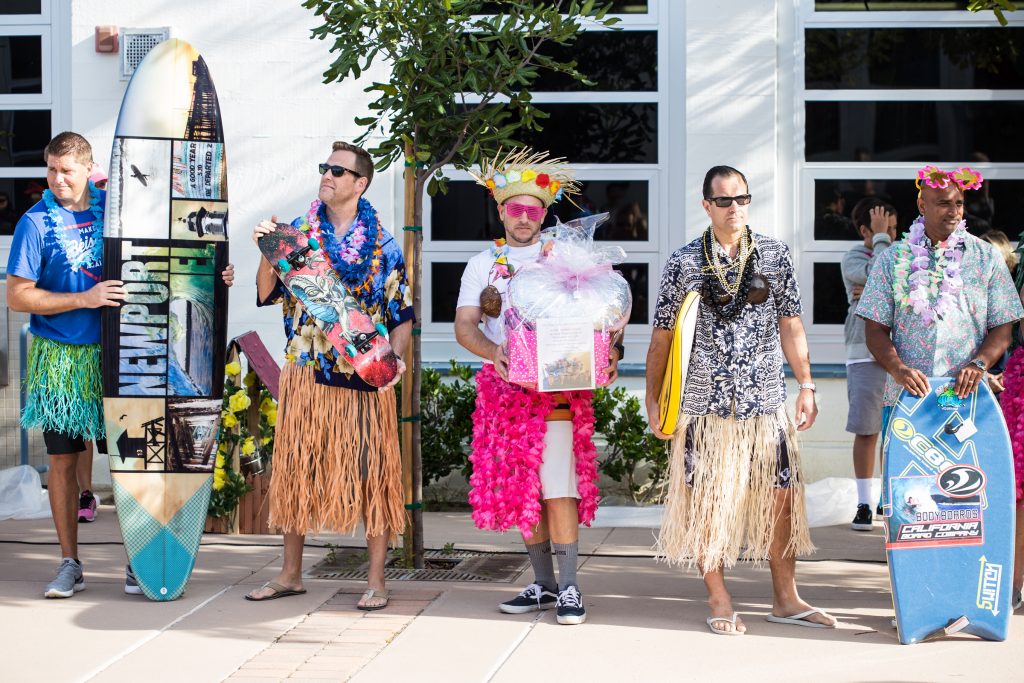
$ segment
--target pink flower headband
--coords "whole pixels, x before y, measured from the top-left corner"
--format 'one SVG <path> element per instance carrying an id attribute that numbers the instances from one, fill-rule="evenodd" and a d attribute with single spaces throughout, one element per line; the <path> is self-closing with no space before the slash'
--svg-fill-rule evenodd
<path id="1" fill-rule="evenodd" d="M 968 167 L 962 167 L 954 171 L 945 171 L 936 166 L 928 165 L 917 172 L 916 186 L 920 191 L 923 184 L 936 189 L 946 189 L 951 183 L 958 186 L 962 191 L 979 189 L 984 181 L 980 172 Z"/>

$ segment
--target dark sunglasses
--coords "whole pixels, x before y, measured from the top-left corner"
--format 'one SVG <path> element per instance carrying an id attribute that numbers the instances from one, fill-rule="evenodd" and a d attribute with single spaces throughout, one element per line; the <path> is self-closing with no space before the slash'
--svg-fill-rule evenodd
<path id="1" fill-rule="evenodd" d="M 350 173 L 357 178 L 362 176 L 361 174 L 340 165 L 332 165 L 325 163 L 321 163 L 318 167 L 321 175 L 325 174 L 328 170 L 331 172 L 332 176 L 337 178 L 342 176 L 346 172 Z"/>
<path id="2" fill-rule="evenodd" d="M 720 208 L 727 208 L 731 206 L 734 200 L 739 206 L 744 206 L 750 204 L 752 198 L 751 194 L 744 194 L 732 197 L 731 196 L 711 197 L 705 199 Z"/>

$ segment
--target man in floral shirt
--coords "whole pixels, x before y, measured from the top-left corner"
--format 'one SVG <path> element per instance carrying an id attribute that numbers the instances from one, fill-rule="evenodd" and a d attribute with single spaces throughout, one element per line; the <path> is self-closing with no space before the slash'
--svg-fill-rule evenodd
<path id="1" fill-rule="evenodd" d="M 965 190 L 980 188 L 982 181 L 980 174 L 966 167 L 950 173 L 929 165 L 917 173 L 919 218 L 913 223 L 907 236 L 882 254 L 867 280 L 856 314 L 865 319 L 866 342 L 871 353 L 889 374 L 884 395 L 883 433 L 891 410 L 904 387 L 915 396 L 923 396 L 930 390 L 928 376 L 954 376 L 957 395 L 962 398 L 974 391 L 990 367 L 1002 357 L 1010 342 L 1013 323 L 1024 316 L 1021 303 L 1002 257 L 996 248 L 968 233 L 963 216 Z"/>
<path id="2" fill-rule="evenodd" d="M 769 563 L 773 580 L 773 606 L 768 621 L 819 628 L 834 628 L 836 619 L 800 599 L 795 580 L 795 555 L 813 551 L 807 526 L 796 431 L 810 428 L 817 414 L 799 292 L 789 248 L 781 241 L 749 230 L 745 216 L 751 197 L 744 174 L 726 165 L 710 168 L 703 183 L 703 207 L 712 223 L 701 237 L 673 253 L 663 271 L 647 364 L 647 409 L 652 430 L 661 438 L 670 438 L 658 429 L 659 395 L 679 310 L 688 291 L 700 292 L 702 299 L 670 462 L 669 489 L 658 545 L 658 556 L 669 563 L 696 566 L 705 580 L 711 613 L 706 624 L 715 634 L 740 635 L 747 629 L 734 610 L 723 572 L 736 563 L 744 546 L 744 558 Z M 799 384 L 795 424 L 785 410 L 784 360 L 788 361 Z"/>
<path id="3" fill-rule="evenodd" d="M 399 359 L 399 372 L 391 383 L 379 390 L 360 379 L 346 358 L 336 350 L 306 310 L 281 284 L 267 259 L 261 256 L 257 277 L 258 305 L 282 304 L 284 328 L 288 340 L 280 387 L 281 398 L 270 493 L 270 523 L 284 532 L 284 561 L 279 575 L 245 597 L 256 602 L 302 593 L 302 554 L 305 533 L 327 530 L 350 534 L 361 521 L 365 526 L 369 558 L 368 588 L 357 605 L 362 610 L 386 608 L 389 599 L 384 583 L 384 568 L 389 541 L 404 529 L 405 516 L 394 389 L 405 367 Z M 362 196 L 372 180 L 374 166 L 370 156 L 363 148 L 337 141 L 325 163 L 320 164 L 319 193 L 306 215 L 293 221 L 317 237 L 342 282 L 374 322 L 385 324 L 393 350 L 400 358 L 408 347 L 414 315 L 402 251 L 390 233 L 381 226 L 375 209 Z M 276 217 L 255 226 L 253 240 L 275 230 Z"/>

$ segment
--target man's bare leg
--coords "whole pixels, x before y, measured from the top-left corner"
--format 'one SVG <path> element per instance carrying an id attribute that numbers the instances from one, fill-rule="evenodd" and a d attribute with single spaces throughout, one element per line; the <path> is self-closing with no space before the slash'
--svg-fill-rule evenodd
<path id="1" fill-rule="evenodd" d="M 704 573 L 703 579 L 709 595 L 708 602 L 711 612 L 712 624 L 716 629 L 727 632 L 737 631 L 741 633 L 746 631 L 745 623 L 737 616 L 734 626 L 730 621 L 734 612 L 731 597 L 726 588 L 723 568 Z"/>
<path id="2" fill-rule="evenodd" d="M 297 591 L 302 589 L 302 561 L 304 545 L 304 535 L 285 533 L 283 537 L 283 562 L 281 571 L 272 581 L 288 589 Z M 268 586 L 264 586 L 249 592 L 249 597 L 255 600 L 262 600 L 272 595 L 276 591 Z"/>
<path id="3" fill-rule="evenodd" d="M 772 614 L 781 617 L 788 617 L 814 608 L 799 597 L 795 580 L 795 555 L 782 555 L 789 542 L 791 534 L 792 489 L 776 489 L 775 494 L 775 507 L 774 514 L 775 522 L 770 550 L 769 562 L 773 586 L 773 603 Z M 835 625 L 835 618 L 817 613 L 807 616 L 805 620 L 827 625 Z"/>
<path id="4" fill-rule="evenodd" d="M 557 498 L 543 500 L 543 508 L 544 512 L 542 520 L 546 520 L 552 542 L 562 544 L 574 543 L 578 541 L 579 524 L 577 498 Z"/>
<path id="5" fill-rule="evenodd" d="M 864 435 L 858 434 L 854 436 L 853 455 L 853 460 L 855 477 L 859 479 L 868 479 L 873 478 L 875 470 L 875 464 L 877 456 L 877 447 L 879 434 Z"/>
<path id="6" fill-rule="evenodd" d="M 93 441 L 85 441 L 85 451 L 79 453 L 76 466 L 76 477 L 79 494 L 84 491 L 92 491 L 92 467 L 94 450 Z"/>
<path id="7" fill-rule="evenodd" d="M 47 483 L 48 494 L 54 523 L 61 549 L 62 558 L 69 557 L 78 560 L 78 527 L 77 523 L 78 511 L 78 485 L 75 477 L 79 453 L 51 455 Z"/>
<path id="8" fill-rule="evenodd" d="M 367 536 L 367 547 L 369 558 L 367 588 L 378 592 L 385 591 L 385 568 L 389 546 L 389 537 L 387 533 L 375 536 Z M 387 597 L 375 595 L 368 599 L 360 599 L 358 605 L 368 608 L 379 608 L 387 605 Z"/>

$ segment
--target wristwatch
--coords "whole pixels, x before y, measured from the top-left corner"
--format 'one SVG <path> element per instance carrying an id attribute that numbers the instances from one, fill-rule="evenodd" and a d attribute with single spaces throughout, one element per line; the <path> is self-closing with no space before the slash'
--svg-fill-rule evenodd
<path id="1" fill-rule="evenodd" d="M 977 368 L 983 372 L 987 372 L 987 368 L 986 364 L 981 358 L 976 358 L 968 362 L 970 364 Z"/>
<path id="2" fill-rule="evenodd" d="M 816 393 L 816 384 L 812 382 L 805 383 L 801 383 L 798 385 L 800 390 L 807 389 L 811 390 L 811 391 Z"/>

